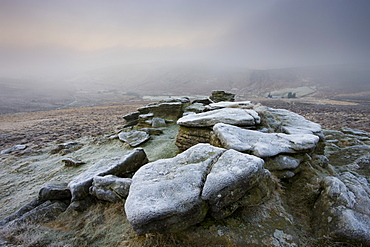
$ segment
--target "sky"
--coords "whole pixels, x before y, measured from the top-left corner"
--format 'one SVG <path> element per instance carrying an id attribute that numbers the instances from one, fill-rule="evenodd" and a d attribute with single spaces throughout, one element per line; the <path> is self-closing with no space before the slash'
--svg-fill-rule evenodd
<path id="1" fill-rule="evenodd" d="M 0 0 L 0 76 L 43 75 L 51 74 L 60 75 L 115 65 L 164 61 L 170 62 L 195 61 L 214 63 L 251 68 L 276 68 L 334 64 L 361 63 L 370 63 L 370 0 L 197 0 L 25 0 Z"/>

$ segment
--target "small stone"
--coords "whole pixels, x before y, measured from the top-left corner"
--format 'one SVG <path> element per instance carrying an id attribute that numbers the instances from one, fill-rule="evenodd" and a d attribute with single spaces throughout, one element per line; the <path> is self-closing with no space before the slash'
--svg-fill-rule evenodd
<path id="1" fill-rule="evenodd" d="M 85 164 L 85 162 L 77 160 L 70 158 L 66 158 L 61 160 L 63 161 L 61 162 L 64 162 L 66 167 L 77 167 L 81 165 Z"/>
<path id="2" fill-rule="evenodd" d="M 8 149 L 1 151 L 1 154 L 8 154 L 12 152 L 23 150 L 27 148 L 27 146 L 25 145 L 16 145 Z"/>
<path id="3" fill-rule="evenodd" d="M 130 146 L 135 147 L 136 147 L 150 139 L 150 135 L 143 131 L 137 131 L 133 130 L 135 131 L 125 132 L 121 132 L 118 136 L 120 140 L 125 142 L 129 144 Z"/>

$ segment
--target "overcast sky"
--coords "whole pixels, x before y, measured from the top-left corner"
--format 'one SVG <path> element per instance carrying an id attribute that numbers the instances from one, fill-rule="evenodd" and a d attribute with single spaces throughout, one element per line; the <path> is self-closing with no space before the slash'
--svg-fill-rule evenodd
<path id="1" fill-rule="evenodd" d="M 370 62 L 370 0 L 364 0 L 175 0 L 49 0 L 0 0 L 0 75 L 58 72 L 63 73 L 118 64 L 164 61 L 209 61 L 252 68 L 270 68 L 293 67 L 312 65 Z"/>

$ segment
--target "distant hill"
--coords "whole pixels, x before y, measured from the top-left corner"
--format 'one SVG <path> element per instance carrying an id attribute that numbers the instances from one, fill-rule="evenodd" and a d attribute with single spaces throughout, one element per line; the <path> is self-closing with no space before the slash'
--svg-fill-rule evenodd
<path id="1" fill-rule="evenodd" d="M 316 96 L 323 96 L 332 97 L 338 94 L 348 94 L 361 93 L 365 91 L 370 91 L 370 65 L 341 65 L 306 67 L 262 70 L 256 70 L 238 67 L 226 67 L 207 64 L 191 63 L 183 64 L 150 63 L 143 64 L 119 66 L 111 67 L 93 71 L 72 79 L 75 85 L 81 88 L 110 89 L 123 90 L 146 95 L 209 94 L 210 91 L 217 89 L 231 91 L 240 95 L 255 96 L 259 96 L 266 95 L 271 92 L 288 88 L 310 87 L 316 92 Z"/>
<path id="2" fill-rule="evenodd" d="M 244 98 L 265 97 L 269 94 L 274 97 L 286 97 L 291 92 L 298 97 L 311 96 L 319 98 L 328 98 L 352 100 L 370 101 L 370 65 L 359 64 L 322 66 L 260 70 L 198 63 L 163 63 L 151 63 L 114 66 L 95 70 L 84 73 L 69 79 L 38 80 L 5 78 L 0 78 L 0 114 L 40 110 L 49 110 L 74 106 L 89 106 L 106 104 L 131 100 L 141 100 L 142 96 L 209 95 L 212 90 L 224 90 L 233 92 Z"/>

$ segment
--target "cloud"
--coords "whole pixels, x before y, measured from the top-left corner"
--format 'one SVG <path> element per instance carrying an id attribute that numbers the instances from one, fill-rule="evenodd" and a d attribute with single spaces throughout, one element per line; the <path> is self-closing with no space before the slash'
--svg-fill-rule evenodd
<path id="1" fill-rule="evenodd" d="M 213 0 L 163 0 L 153 1 L 145 0 L 129 1 L 107 0 L 54 1 L 40 0 L 27 1 L 17 0 L 1 0 L 0 5 L 0 53 L 7 55 L 0 58 L 2 65 L 7 66 L 7 60 L 11 60 L 20 67 L 27 62 L 40 55 L 32 66 L 50 64 L 50 59 L 56 67 L 59 61 L 61 66 L 79 68 L 96 67 L 116 63 L 143 62 L 161 60 L 205 60 L 222 62 L 227 64 L 254 67 L 279 67 L 337 63 L 370 62 L 370 30 L 367 26 L 370 22 L 370 2 L 365 0 L 352 1 L 342 0 L 315 0 L 305 1 L 285 0 L 251 1 L 233 0 L 229 1 Z"/>

